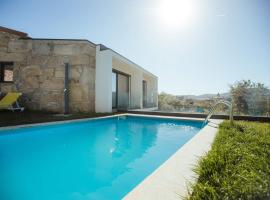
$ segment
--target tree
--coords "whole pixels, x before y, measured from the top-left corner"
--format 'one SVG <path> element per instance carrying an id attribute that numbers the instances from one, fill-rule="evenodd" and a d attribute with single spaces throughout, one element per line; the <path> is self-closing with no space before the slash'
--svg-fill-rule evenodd
<path id="1" fill-rule="evenodd" d="M 253 82 L 249 80 L 243 80 L 238 82 L 231 86 L 231 94 L 233 102 L 234 110 L 235 113 L 238 114 L 260 115 L 267 115 L 268 112 L 269 114 L 269 104 L 268 104 L 270 96 L 270 90 L 264 84 L 260 83 Z"/>
<path id="2" fill-rule="evenodd" d="M 234 111 L 238 114 L 247 114 L 248 110 L 248 105 L 246 99 L 246 97 L 248 93 L 248 88 L 250 87 L 251 83 L 251 82 L 249 79 L 248 81 L 242 80 L 244 81 L 240 81 L 235 84 L 231 86 L 231 95 L 233 102 L 234 107 Z"/>

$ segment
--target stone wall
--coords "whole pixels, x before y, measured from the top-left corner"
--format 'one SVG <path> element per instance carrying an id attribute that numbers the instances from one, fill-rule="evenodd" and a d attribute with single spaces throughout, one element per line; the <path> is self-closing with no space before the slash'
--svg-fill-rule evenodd
<path id="1" fill-rule="evenodd" d="M 19 39 L 18 36 L 4 32 L 0 32 L 0 62 L 3 61 L 14 62 L 14 68 L 13 73 L 14 79 L 14 83 L 0 83 L 0 92 L 19 91 L 23 93 L 24 106 L 31 110 L 44 110 L 62 113 L 64 110 L 64 95 L 63 91 L 64 87 L 64 63 L 68 62 L 71 66 L 70 73 L 70 102 L 69 106 L 71 112 L 95 112 L 95 45 L 87 41 L 79 40 L 48 40 L 26 39 Z"/>

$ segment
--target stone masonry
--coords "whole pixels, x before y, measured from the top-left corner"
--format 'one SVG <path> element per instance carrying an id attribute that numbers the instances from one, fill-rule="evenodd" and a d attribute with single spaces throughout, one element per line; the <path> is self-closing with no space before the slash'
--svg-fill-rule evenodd
<path id="1" fill-rule="evenodd" d="M 9 32 L 0 30 L 0 62 L 13 62 L 13 83 L 0 82 L 0 91 L 4 93 L 14 91 L 23 92 L 22 100 L 25 107 L 30 110 L 38 110 L 51 111 L 61 113 L 64 111 L 64 63 L 69 63 L 71 67 L 69 84 L 70 90 L 70 100 L 69 104 L 70 112 L 95 112 L 95 45 L 85 40 L 61 40 L 39 39 L 33 39 Z"/>

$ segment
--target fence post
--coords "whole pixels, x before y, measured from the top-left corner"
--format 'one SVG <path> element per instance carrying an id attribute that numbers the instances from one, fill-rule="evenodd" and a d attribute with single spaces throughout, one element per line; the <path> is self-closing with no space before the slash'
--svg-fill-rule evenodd
<path id="1" fill-rule="evenodd" d="M 229 118 L 231 125 L 233 122 L 233 99 L 231 102 L 230 109 L 230 113 L 228 114 L 230 114 Z"/>

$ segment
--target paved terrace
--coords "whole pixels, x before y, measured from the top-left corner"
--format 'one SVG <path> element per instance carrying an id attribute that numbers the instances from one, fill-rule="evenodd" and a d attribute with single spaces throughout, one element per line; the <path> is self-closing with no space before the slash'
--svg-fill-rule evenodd
<path id="1" fill-rule="evenodd" d="M 97 117 L 114 115 L 116 114 L 120 114 L 120 112 L 112 113 L 85 113 L 66 115 L 53 113 L 49 112 L 35 111 L 27 111 L 27 110 L 23 112 L 0 111 L 0 127 L 11 126 L 29 124 L 38 123 L 49 122 L 60 121 L 76 119 L 80 119 Z"/>

